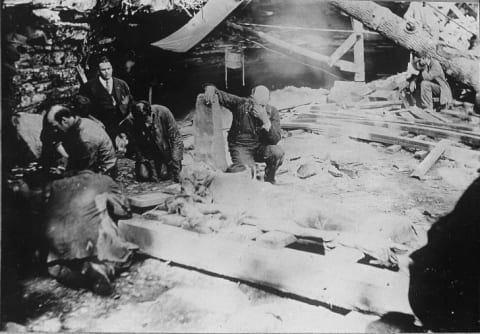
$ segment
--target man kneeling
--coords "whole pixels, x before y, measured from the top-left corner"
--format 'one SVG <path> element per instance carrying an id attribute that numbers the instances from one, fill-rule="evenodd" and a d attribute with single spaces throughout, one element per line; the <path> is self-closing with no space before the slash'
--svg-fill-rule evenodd
<path id="1" fill-rule="evenodd" d="M 157 176 L 161 181 L 170 178 L 175 182 L 179 182 L 179 174 L 182 168 L 183 150 L 183 140 L 176 123 L 174 116 L 168 108 L 161 105 L 152 105 L 146 101 L 140 101 L 132 104 L 132 112 L 134 123 L 134 149 L 136 152 L 136 173 L 138 181 L 147 181 L 153 178 L 153 170 L 150 161 L 153 161 Z"/>
<path id="2" fill-rule="evenodd" d="M 218 95 L 219 104 L 231 110 L 233 117 L 232 124 L 228 136 L 229 149 L 233 164 L 227 170 L 227 172 L 237 172 L 245 170 L 246 166 L 251 168 L 255 168 L 255 162 L 265 162 L 266 166 L 264 179 L 266 182 L 275 183 L 275 175 L 277 170 L 283 161 L 284 151 L 277 145 L 281 138 L 280 118 L 277 110 L 272 106 L 268 105 L 270 94 L 269 90 L 264 86 L 258 86 L 253 89 L 250 97 L 244 98 L 218 90 L 214 85 L 205 85 L 205 100 L 207 104 L 211 104 L 215 95 Z"/>

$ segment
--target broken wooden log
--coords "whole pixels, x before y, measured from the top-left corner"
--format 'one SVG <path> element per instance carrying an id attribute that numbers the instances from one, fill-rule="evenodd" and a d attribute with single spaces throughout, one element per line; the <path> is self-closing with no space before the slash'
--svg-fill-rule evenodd
<path id="1" fill-rule="evenodd" d="M 442 155 L 445 151 L 450 143 L 448 140 L 441 140 L 435 147 L 426 157 L 414 171 L 410 176 L 411 177 L 421 179 L 430 169 Z"/>
<path id="2" fill-rule="evenodd" d="M 119 221 L 120 231 L 127 240 L 138 245 L 143 252 L 155 257 L 200 270 L 264 286 L 293 295 L 348 309 L 357 310 L 379 314 L 390 312 L 412 313 L 407 297 L 408 287 L 408 277 L 401 273 L 396 273 L 369 267 L 364 265 L 339 263 L 319 255 L 284 248 L 280 249 L 272 249 L 260 246 L 254 242 L 229 240 L 213 235 L 203 235 L 178 228 L 138 219 Z"/>
<path id="3" fill-rule="evenodd" d="M 470 87 L 477 93 L 476 97 L 477 105 L 480 105 L 480 91 L 479 68 L 478 64 L 480 59 L 479 55 L 472 52 L 465 52 L 448 46 L 435 43 L 427 32 L 421 27 L 410 24 L 407 25 L 407 21 L 391 12 L 388 8 L 383 7 L 371 1 L 334 0 L 330 0 L 330 3 L 354 18 L 360 21 L 367 27 L 378 32 L 385 37 L 404 47 L 409 50 L 426 53 L 439 61 L 447 75 L 448 75 L 458 82 L 466 85 Z"/>

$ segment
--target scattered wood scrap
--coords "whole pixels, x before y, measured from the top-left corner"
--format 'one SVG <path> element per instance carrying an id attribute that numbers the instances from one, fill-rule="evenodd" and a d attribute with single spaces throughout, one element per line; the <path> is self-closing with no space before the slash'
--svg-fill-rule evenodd
<path id="1" fill-rule="evenodd" d="M 413 149 L 430 151 L 434 148 L 435 143 L 403 137 L 399 135 L 392 135 L 391 132 L 381 128 L 364 126 L 359 125 L 353 126 L 322 124 L 317 123 L 313 124 L 310 124 L 298 122 L 291 122 L 287 123 L 282 123 L 282 128 L 287 130 L 294 129 L 301 129 L 315 131 L 325 132 L 329 134 L 340 134 L 349 136 L 350 138 L 383 143 L 384 144 L 394 145 L 396 144 L 406 148 Z M 480 151 L 451 146 L 445 152 L 445 156 L 456 161 L 457 158 L 470 159 L 480 161 Z"/>
<path id="2" fill-rule="evenodd" d="M 422 178 L 428 171 L 436 162 L 440 158 L 447 148 L 450 143 L 448 140 L 441 140 L 435 147 L 426 157 L 410 176 L 414 178 L 422 179 Z"/>
<path id="3" fill-rule="evenodd" d="M 156 193 L 151 193 L 138 195 L 128 196 L 129 200 L 132 207 L 137 208 L 145 208 L 155 206 L 164 203 L 166 199 L 170 198 L 173 195 L 162 192 L 154 192 Z"/>
<path id="4" fill-rule="evenodd" d="M 143 252 L 158 258 L 219 275 L 265 286 L 289 294 L 348 309 L 381 314 L 392 312 L 412 313 L 406 293 L 409 281 L 406 275 L 368 267 L 360 264 L 340 263 L 319 255 L 307 253 L 285 248 L 275 249 L 260 246 L 254 242 L 229 240 L 213 235 L 203 235 L 178 228 L 140 219 L 132 219 L 119 222 L 120 230 L 127 240 L 138 245 Z"/>

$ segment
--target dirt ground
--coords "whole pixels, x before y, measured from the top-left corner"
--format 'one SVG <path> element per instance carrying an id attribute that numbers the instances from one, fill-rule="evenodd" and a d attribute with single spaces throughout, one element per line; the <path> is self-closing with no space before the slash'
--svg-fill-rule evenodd
<path id="1" fill-rule="evenodd" d="M 311 304 L 256 287 L 209 275 L 154 259 L 139 257 L 133 266 L 115 281 L 115 294 L 109 297 L 97 296 L 88 291 L 67 289 L 51 278 L 39 277 L 20 282 L 23 288 L 22 303 L 27 317 L 19 321 L 22 330 L 35 331 L 144 332 L 365 332 L 378 317 L 354 312 L 336 312 L 323 306 Z M 319 200 L 314 205 L 331 215 L 351 215 L 352 226 L 345 227 L 351 231 L 381 233 L 382 226 L 401 218 L 411 223 L 415 236 L 406 243 L 408 251 L 403 257 L 426 242 L 426 232 L 437 217 L 450 211 L 461 194 L 476 177 L 478 166 L 444 159 L 439 160 L 429 172 L 426 180 L 413 179 L 408 176 L 419 163 L 412 153 L 401 149 L 393 151 L 384 145 L 357 141 L 343 136 L 331 136 L 297 131 L 286 135 L 281 144 L 287 154 L 277 177 L 278 185 L 271 186 L 291 194 L 291 199 L 309 197 Z M 132 180 L 133 161 L 121 159 L 120 180 L 129 194 L 159 190 L 168 184 L 138 184 Z M 301 165 L 315 175 L 303 179 L 299 178 Z M 408 275 L 407 267 L 401 267 L 398 275 Z M 186 163 L 192 163 L 191 151 L 187 151 Z M 321 207 L 323 203 L 335 203 L 330 207 Z M 300 215 L 305 208 L 300 206 L 296 214 Z M 373 216 L 377 220 L 369 226 Z"/>

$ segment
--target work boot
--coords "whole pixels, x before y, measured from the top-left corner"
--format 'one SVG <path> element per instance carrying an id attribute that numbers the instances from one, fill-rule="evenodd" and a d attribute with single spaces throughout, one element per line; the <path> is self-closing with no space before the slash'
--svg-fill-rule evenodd
<path id="1" fill-rule="evenodd" d="M 110 280 L 107 273 L 107 269 L 104 265 L 90 262 L 85 262 L 82 272 L 87 278 L 89 280 L 89 284 L 92 291 L 96 294 L 105 296 L 109 295 L 113 292 L 113 288 Z"/>

